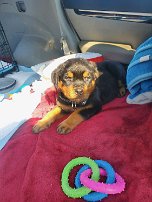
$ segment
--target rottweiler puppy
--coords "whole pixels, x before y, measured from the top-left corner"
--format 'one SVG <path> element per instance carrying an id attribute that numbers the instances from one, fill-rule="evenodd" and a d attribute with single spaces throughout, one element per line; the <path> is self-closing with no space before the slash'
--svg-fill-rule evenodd
<path id="1" fill-rule="evenodd" d="M 70 59 L 65 62 L 52 72 L 52 81 L 56 87 L 57 93 L 57 97 L 56 106 L 49 112 L 40 120 L 36 124 L 33 128 L 33 133 L 38 133 L 47 128 L 55 121 L 63 116 L 68 113 L 71 113 L 69 117 L 59 124 L 56 131 L 60 134 L 66 134 L 70 133 L 73 129 L 83 121 L 90 118 L 97 113 L 101 111 L 103 105 L 111 101 L 115 98 L 124 96 L 126 92 L 125 88 L 125 84 L 126 72 L 124 67 L 120 63 L 108 61 L 97 64 L 89 61 L 85 59 L 77 58 L 75 59 Z"/>

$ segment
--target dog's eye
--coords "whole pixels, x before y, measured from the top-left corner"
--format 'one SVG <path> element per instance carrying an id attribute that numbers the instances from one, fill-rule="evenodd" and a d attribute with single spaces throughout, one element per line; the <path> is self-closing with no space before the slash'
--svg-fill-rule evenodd
<path id="1" fill-rule="evenodd" d="M 73 81 L 73 73 L 70 71 L 69 71 L 65 74 L 64 79 L 67 81 Z"/>
<path id="2" fill-rule="evenodd" d="M 91 78 L 90 73 L 86 71 L 83 73 L 83 77 L 84 81 L 89 81 Z"/>
<path id="3" fill-rule="evenodd" d="M 84 81 L 88 81 L 92 78 L 89 76 L 85 77 L 83 77 Z"/>
<path id="4" fill-rule="evenodd" d="M 69 81 L 73 81 L 73 77 L 68 77 L 70 76 L 66 75 L 64 76 L 64 80 Z"/>

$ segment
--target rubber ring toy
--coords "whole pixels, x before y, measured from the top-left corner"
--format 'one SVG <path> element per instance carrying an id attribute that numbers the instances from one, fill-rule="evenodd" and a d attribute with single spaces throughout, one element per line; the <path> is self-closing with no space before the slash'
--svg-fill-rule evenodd
<path id="1" fill-rule="evenodd" d="M 98 165 L 99 167 L 104 169 L 107 174 L 106 184 L 107 182 L 107 184 L 111 184 L 115 182 L 115 172 L 113 168 L 108 162 L 101 160 L 95 160 L 95 161 Z M 108 195 L 108 194 L 96 192 L 92 192 L 88 194 L 83 197 L 84 200 L 89 201 L 99 201 L 107 197 Z M 84 185 L 81 184 L 80 177 L 81 173 L 89 168 L 90 167 L 86 165 L 84 166 L 78 171 L 76 176 L 75 179 L 75 185 L 78 189 L 79 188 Z"/>
<path id="2" fill-rule="evenodd" d="M 92 191 L 86 187 L 83 186 L 79 188 L 75 189 L 76 188 L 71 188 L 69 184 L 69 180 L 68 178 L 71 170 L 76 166 L 82 164 L 88 164 L 92 171 L 92 174 L 91 179 L 98 181 L 100 177 L 100 171 L 98 166 L 94 161 L 89 158 L 85 157 L 79 157 L 70 161 L 64 168 L 62 174 L 61 181 L 61 185 L 64 193 L 68 196 L 72 198 L 80 198 L 85 195 L 86 195 Z"/>
<path id="3" fill-rule="evenodd" d="M 96 182 L 91 179 L 89 179 L 89 177 L 91 174 L 91 169 L 89 169 L 85 170 L 82 174 L 81 172 L 80 179 L 81 183 L 85 186 L 94 191 L 99 192 L 105 193 L 108 194 L 113 194 L 122 193 L 120 192 L 124 191 L 125 185 L 125 183 L 122 177 L 116 173 L 115 172 L 115 176 L 116 182 L 112 184 L 106 184 L 102 182 Z M 102 169 L 100 167 L 100 175 L 102 175 L 106 176 L 106 172 Z"/>

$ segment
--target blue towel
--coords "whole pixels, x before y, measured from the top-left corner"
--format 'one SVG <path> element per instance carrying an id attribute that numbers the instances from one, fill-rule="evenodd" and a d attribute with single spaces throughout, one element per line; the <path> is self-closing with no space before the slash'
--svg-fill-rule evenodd
<path id="1" fill-rule="evenodd" d="M 127 72 L 127 79 L 126 77 L 127 83 L 127 87 L 130 93 L 130 94 L 128 97 L 129 103 L 131 103 L 131 100 L 136 99 L 137 95 L 139 97 L 140 94 L 144 95 L 142 94 L 149 92 L 151 93 L 149 94 L 148 95 L 150 96 L 150 100 L 147 96 L 147 100 L 148 99 L 146 103 L 150 102 L 152 100 L 151 95 L 152 89 L 152 37 L 151 37 L 148 39 L 138 47 L 133 58 L 128 67 Z M 141 105 L 140 101 L 139 99 L 139 102 Z"/>

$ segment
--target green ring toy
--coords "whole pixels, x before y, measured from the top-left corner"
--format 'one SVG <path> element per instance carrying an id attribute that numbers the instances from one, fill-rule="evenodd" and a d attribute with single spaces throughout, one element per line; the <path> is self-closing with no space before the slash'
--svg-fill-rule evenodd
<path id="1" fill-rule="evenodd" d="M 87 194 L 91 192 L 91 190 L 83 186 L 79 188 L 71 188 L 69 184 L 69 180 L 68 178 L 71 171 L 75 166 L 82 164 L 87 164 L 92 170 L 92 174 L 91 179 L 97 181 L 99 180 L 100 176 L 100 171 L 98 166 L 94 161 L 89 158 L 85 157 L 79 157 L 70 161 L 64 168 L 62 173 L 61 184 L 63 191 L 68 197 L 75 198 L 80 198 Z"/>

